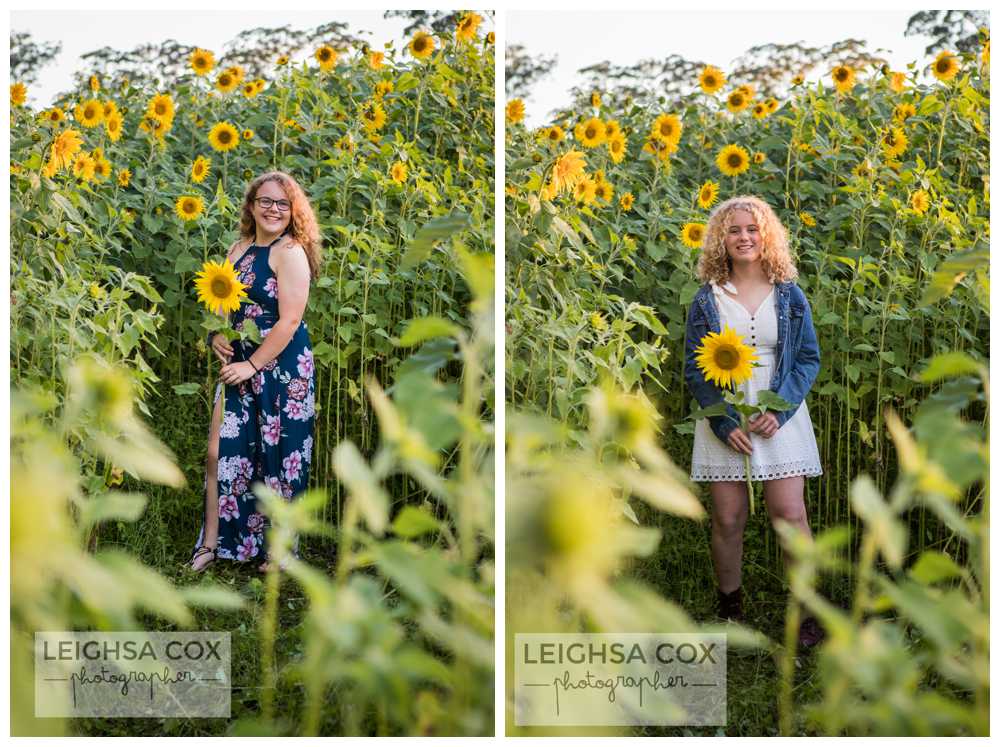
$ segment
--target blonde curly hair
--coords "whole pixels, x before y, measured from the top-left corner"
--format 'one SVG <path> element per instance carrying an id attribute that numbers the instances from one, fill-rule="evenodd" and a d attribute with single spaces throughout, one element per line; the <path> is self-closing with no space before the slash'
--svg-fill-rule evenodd
<path id="1" fill-rule="evenodd" d="M 322 241 L 315 213 L 303 189 L 291 175 L 281 171 L 272 171 L 259 175 L 248 185 L 241 210 L 240 234 L 242 238 L 253 240 L 256 235 L 256 223 L 253 216 L 252 208 L 258 190 L 265 182 L 274 181 L 283 188 L 291 203 L 291 216 L 288 228 L 288 234 L 303 247 L 309 263 L 311 277 L 316 280 L 320 270 Z"/>
<path id="2" fill-rule="evenodd" d="M 725 247 L 724 238 L 731 225 L 731 217 L 734 211 L 739 210 L 750 212 L 761 234 L 762 245 L 761 262 L 763 270 L 772 283 L 793 281 L 799 276 L 789 249 L 786 229 L 769 204 L 760 198 L 752 195 L 740 195 L 721 202 L 710 214 L 706 229 L 706 234 L 696 271 L 698 278 L 703 282 L 726 283 L 729 279 L 731 263 Z"/>

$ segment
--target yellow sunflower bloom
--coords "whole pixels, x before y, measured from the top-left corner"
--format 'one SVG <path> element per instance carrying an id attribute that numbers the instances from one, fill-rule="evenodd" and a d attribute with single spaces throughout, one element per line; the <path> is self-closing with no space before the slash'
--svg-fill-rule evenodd
<path id="1" fill-rule="evenodd" d="M 380 70 L 384 65 L 384 60 L 385 56 L 383 52 L 379 51 L 371 51 L 368 55 L 367 60 L 369 67 L 374 70 Z"/>
<path id="2" fill-rule="evenodd" d="M 882 139 L 882 145 L 886 152 L 887 156 L 891 159 L 897 158 L 906 151 L 908 143 L 907 137 L 902 129 L 898 127 L 890 127 Z"/>
<path id="3" fill-rule="evenodd" d="M 121 114 L 116 111 L 105 119 L 105 129 L 109 137 L 113 142 L 117 142 L 120 138 L 122 133 L 122 126 L 123 122 Z"/>
<path id="4" fill-rule="evenodd" d="M 237 147 L 240 137 L 238 130 L 228 122 L 219 122 L 212 127 L 208 135 L 208 139 L 209 143 L 214 150 L 222 152 L 228 151 Z"/>
<path id="5" fill-rule="evenodd" d="M 585 158 L 582 152 L 575 150 L 571 150 L 558 158 L 554 164 L 550 179 L 550 183 L 555 193 L 561 192 L 571 188 L 583 177 L 586 164 Z"/>
<path id="6" fill-rule="evenodd" d="M 681 138 L 683 127 L 681 120 L 677 115 L 664 113 L 659 115 L 654 121 L 651 130 L 651 137 L 658 139 L 666 143 L 678 144 Z"/>
<path id="7" fill-rule="evenodd" d="M 289 55 L 280 55 L 276 60 L 276 65 L 281 66 L 286 66 L 289 62 Z"/>
<path id="8" fill-rule="evenodd" d="M 39 117 L 45 122 L 51 124 L 57 124 L 63 122 L 66 116 L 64 111 L 58 107 L 54 107 L 43 112 Z"/>
<path id="9" fill-rule="evenodd" d="M 131 171 L 127 168 L 118 171 L 117 182 L 120 187 L 128 187 L 132 176 Z"/>
<path id="10" fill-rule="evenodd" d="M 947 50 L 942 50 L 935 58 L 931 66 L 931 71 L 935 78 L 945 82 L 949 81 L 957 75 L 960 69 L 960 65 L 956 55 Z"/>
<path id="11" fill-rule="evenodd" d="M 323 45 L 315 51 L 314 56 L 318 63 L 322 71 L 330 71 L 335 65 L 339 54 L 331 47 L 327 45 Z"/>
<path id="12" fill-rule="evenodd" d="M 556 143 L 562 141 L 565 136 L 565 132 L 560 126 L 556 125 L 544 130 L 544 138 L 550 142 Z"/>
<path id="13" fill-rule="evenodd" d="M 250 99 L 254 98 L 259 94 L 261 89 L 256 81 L 249 81 L 244 83 L 241 90 L 245 98 Z"/>
<path id="14" fill-rule="evenodd" d="M 837 91 L 842 94 L 847 93 L 855 86 L 856 82 L 855 72 L 850 66 L 844 65 L 839 65 L 834 67 L 831 73 L 834 85 Z"/>
<path id="15" fill-rule="evenodd" d="M 916 115 L 916 108 L 913 104 L 904 102 L 896 105 L 893 112 L 893 118 L 901 123 L 906 121 L 909 118 Z"/>
<path id="16" fill-rule="evenodd" d="M 93 158 L 88 154 L 81 152 L 76 155 L 73 161 L 72 170 L 74 177 L 83 181 L 91 181 L 94 177 L 96 164 Z"/>
<path id="17" fill-rule="evenodd" d="M 779 108 L 780 104 L 778 100 L 773 97 L 769 97 L 765 102 L 769 113 L 773 113 Z"/>
<path id="18" fill-rule="evenodd" d="M 726 104 L 729 111 L 733 113 L 737 113 L 747 108 L 750 103 L 750 99 L 746 95 L 744 89 L 740 88 L 731 92 L 727 97 Z"/>
<path id="19" fill-rule="evenodd" d="M 157 94 L 149 103 L 147 107 L 146 116 L 160 121 L 165 123 L 172 122 L 175 112 L 175 107 L 172 97 L 168 94 Z"/>
<path id="20" fill-rule="evenodd" d="M 362 120 L 365 127 L 370 132 L 376 131 L 382 128 L 385 124 L 387 120 L 387 116 L 382 106 L 375 101 L 371 101 L 366 104 L 362 110 Z"/>
<path id="21" fill-rule="evenodd" d="M 79 124 L 87 128 L 93 128 L 102 124 L 104 117 L 103 110 L 103 106 L 98 100 L 90 99 L 77 105 L 74 110 L 74 117 Z"/>
<path id="22" fill-rule="evenodd" d="M 186 222 L 195 220 L 202 214 L 204 205 L 200 196 L 184 195 L 177 199 L 175 206 L 175 212 L 180 219 Z"/>
<path id="23" fill-rule="evenodd" d="M 716 383 L 721 389 L 742 383 L 753 376 L 752 364 L 758 359 L 754 348 L 745 344 L 735 330 L 726 325 L 721 333 L 709 332 L 701 341 L 701 345 L 695 349 L 697 364 L 707 380 Z"/>
<path id="24" fill-rule="evenodd" d="M 758 151 L 753 154 L 753 163 L 758 165 L 764 163 L 766 156 L 763 152 Z"/>
<path id="25" fill-rule="evenodd" d="M 613 162 L 617 164 L 623 160 L 626 154 L 627 146 L 625 136 L 620 132 L 608 139 L 607 144 L 608 152 Z"/>
<path id="26" fill-rule="evenodd" d="M 708 94 L 713 94 L 719 91 L 725 84 L 725 76 L 721 70 L 713 66 L 709 65 L 702 70 L 699 76 L 699 84 L 702 90 Z"/>
<path id="27" fill-rule="evenodd" d="M 15 83 L 10 85 L 10 101 L 12 107 L 21 106 L 25 103 L 27 94 L 27 88 L 25 84 L 20 82 Z"/>
<path id="28" fill-rule="evenodd" d="M 801 74 L 796 74 L 791 80 L 791 84 L 794 86 L 801 86 L 804 82 L 804 76 Z"/>
<path id="29" fill-rule="evenodd" d="M 203 182 L 210 172 L 211 160 L 204 156 L 199 155 L 193 163 L 190 172 L 192 181 L 199 183 Z"/>
<path id="30" fill-rule="evenodd" d="M 929 195 L 924 189 L 918 189 L 911 195 L 910 202 L 911 208 L 918 214 L 922 215 L 927 212 L 930 206 L 930 200 Z"/>
<path id="31" fill-rule="evenodd" d="M 486 34 L 486 43 L 490 45 L 495 44 L 495 32 L 491 31 Z"/>
<path id="32" fill-rule="evenodd" d="M 621 197 L 619 201 L 619 205 L 623 211 L 627 212 L 631 210 L 634 204 L 635 199 L 631 192 L 625 192 Z"/>
<path id="33" fill-rule="evenodd" d="M 375 98 L 382 99 L 386 95 L 394 91 L 394 85 L 392 81 L 381 81 L 376 85 L 374 93 Z"/>
<path id="34" fill-rule="evenodd" d="M 684 223 L 681 233 L 681 239 L 684 244 L 691 248 L 701 248 L 705 235 L 705 224 L 694 222 Z"/>
<path id="35" fill-rule="evenodd" d="M 585 206 L 593 203 L 596 198 L 597 184 L 595 180 L 587 176 L 585 176 L 576 182 L 573 189 L 574 197 L 577 202 L 582 202 Z"/>
<path id="36" fill-rule="evenodd" d="M 112 166 L 109 160 L 103 156 L 103 152 L 99 149 L 95 149 L 92 155 L 94 162 L 94 178 L 99 181 L 103 181 L 111 177 L 112 170 Z"/>
<path id="37" fill-rule="evenodd" d="M 762 120 L 766 118 L 771 112 L 765 102 L 757 102 L 752 109 L 752 114 L 755 119 Z"/>
<path id="38" fill-rule="evenodd" d="M 208 262 L 204 263 L 203 268 L 196 276 L 195 286 L 198 291 L 198 300 L 203 303 L 210 312 L 217 313 L 236 311 L 239 307 L 241 301 L 247 298 L 246 290 L 247 286 L 241 283 L 238 279 L 235 268 L 227 259 L 222 263 Z"/>
<path id="39" fill-rule="evenodd" d="M 890 76 L 890 82 L 889 84 L 892 91 L 896 93 L 900 93 L 904 91 L 906 80 L 906 74 L 902 72 L 892 72 Z"/>
<path id="40" fill-rule="evenodd" d="M 608 203 L 613 199 L 614 191 L 614 186 L 603 179 L 596 180 L 595 197 L 598 200 Z"/>
<path id="41" fill-rule="evenodd" d="M 405 164 L 397 160 L 392 166 L 390 170 L 390 175 L 393 181 L 398 184 L 401 184 L 406 181 L 408 172 L 406 164 Z"/>
<path id="42" fill-rule="evenodd" d="M 89 78 L 88 84 L 91 91 L 95 93 L 99 92 L 101 87 L 100 80 L 98 76 L 92 74 Z"/>
<path id="43" fill-rule="evenodd" d="M 697 200 L 700 207 L 704 209 L 708 209 L 713 205 L 717 198 L 719 193 L 719 185 L 712 181 L 706 181 L 699 189 Z"/>
<path id="44" fill-rule="evenodd" d="M 728 144 L 719 153 L 716 159 L 716 163 L 721 172 L 727 176 L 736 176 L 746 171 L 749 167 L 750 160 L 747 151 L 740 146 L 733 144 Z"/>
<path id="45" fill-rule="evenodd" d="M 189 65 L 196 75 L 201 76 L 205 75 L 211 71 L 215 65 L 215 58 L 213 52 L 199 48 L 196 48 L 189 57 Z"/>
<path id="46" fill-rule="evenodd" d="M 216 78 L 215 86 L 221 93 L 228 93 L 234 90 L 239 84 L 237 77 L 229 70 L 223 70 Z"/>
<path id="47" fill-rule="evenodd" d="M 591 148 L 598 146 L 604 143 L 606 139 L 606 129 L 604 123 L 596 117 L 591 118 L 578 124 L 574 131 L 574 135 L 584 147 Z"/>
<path id="48" fill-rule="evenodd" d="M 242 136 L 244 140 L 251 140 L 254 136 L 254 131 L 248 128 L 243 130 Z"/>
<path id="49" fill-rule="evenodd" d="M 471 41 L 476 37 L 478 29 L 483 20 L 482 16 L 474 12 L 468 12 L 459 21 L 456 28 L 456 38 L 461 41 Z"/>
<path id="50" fill-rule="evenodd" d="M 505 114 L 507 122 L 514 124 L 522 122 L 525 114 L 525 107 L 522 99 L 518 98 L 508 102 L 505 109 Z"/>
<path id="51" fill-rule="evenodd" d="M 660 162 L 667 163 L 671 154 L 677 151 L 677 144 L 673 141 L 666 141 L 650 135 L 643 147 L 642 151 L 655 155 Z"/>
<path id="52" fill-rule="evenodd" d="M 597 92 L 592 92 L 590 99 L 591 106 L 595 108 L 600 108 L 602 103 L 600 94 Z"/>
<path id="53" fill-rule="evenodd" d="M 806 212 L 800 212 L 799 217 L 801 221 L 805 226 L 810 227 L 815 227 L 816 223 L 815 219 L 810 213 Z"/>
<path id="54" fill-rule="evenodd" d="M 78 153 L 82 145 L 82 138 L 79 132 L 74 129 L 67 129 L 60 133 L 55 139 L 52 146 L 49 162 L 53 167 L 53 171 L 68 168 L 72 165 L 74 156 Z"/>
<path id="55" fill-rule="evenodd" d="M 410 52 L 416 59 L 426 59 L 433 53 L 436 43 L 433 36 L 425 32 L 421 31 L 416 33 L 408 46 Z"/>

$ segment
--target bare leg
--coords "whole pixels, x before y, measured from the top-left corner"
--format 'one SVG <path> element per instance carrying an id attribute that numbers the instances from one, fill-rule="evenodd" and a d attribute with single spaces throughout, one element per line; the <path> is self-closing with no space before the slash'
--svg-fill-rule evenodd
<path id="1" fill-rule="evenodd" d="M 205 520 L 203 540 L 202 545 L 214 548 L 218 541 L 219 515 L 218 484 L 217 476 L 218 472 L 219 446 L 220 431 L 222 418 L 223 397 L 221 395 L 216 402 L 212 417 L 208 442 L 206 465 L 206 481 Z"/>
<path id="2" fill-rule="evenodd" d="M 713 562 L 719 589 L 725 593 L 730 593 L 741 586 L 741 569 L 743 545 L 743 535 L 748 516 L 748 497 L 745 481 L 720 481 L 710 483 L 710 490 L 712 497 L 712 532 L 711 545 Z"/>
<path id="3" fill-rule="evenodd" d="M 808 536 L 812 537 L 809 525 L 804 500 L 804 492 L 805 478 L 800 476 L 764 481 L 764 498 L 772 524 L 779 519 L 783 520 L 793 525 Z"/>

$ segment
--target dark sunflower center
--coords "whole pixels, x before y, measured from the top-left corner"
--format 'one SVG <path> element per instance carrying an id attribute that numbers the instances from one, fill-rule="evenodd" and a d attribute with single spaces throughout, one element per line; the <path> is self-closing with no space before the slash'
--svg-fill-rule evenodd
<path id="1" fill-rule="evenodd" d="M 586 128 L 585 134 L 588 139 L 592 139 L 597 136 L 596 127 L 590 126 Z"/>
<path id="2" fill-rule="evenodd" d="M 844 82 L 848 77 L 848 73 L 844 68 L 839 68 L 836 72 L 836 76 L 839 81 Z"/>
<path id="3" fill-rule="evenodd" d="M 728 371 L 735 369 L 738 365 L 740 360 L 739 352 L 731 345 L 723 345 L 716 350 L 714 356 L 714 361 L 718 368 Z"/>
<path id="4" fill-rule="evenodd" d="M 950 61 L 947 57 L 942 59 L 937 62 L 937 71 L 943 73 L 949 70 L 950 66 Z"/>
<path id="5" fill-rule="evenodd" d="M 414 40 L 413 45 L 414 51 L 418 52 L 422 52 L 426 49 L 427 43 L 425 37 L 421 37 Z"/>
<path id="6" fill-rule="evenodd" d="M 738 153 L 731 153 L 728 157 L 727 162 L 729 166 L 734 168 L 738 167 L 742 165 L 742 156 Z"/>
<path id="7" fill-rule="evenodd" d="M 673 126 L 669 123 L 663 123 L 660 127 L 660 133 L 665 137 L 670 137 L 674 131 Z"/>
<path id="8" fill-rule="evenodd" d="M 742 95 L 738 94 L 733 94 L 730 98 L 730 103 L 734 106 L 738 106 L 742 105 L 743 101 Z"/>
<path id="9" fill-rule="evenodd" d="M 715 77 L 711 75 L 707 75 L 704 80 L 706 85 L 710 87 L 714 87 L 717 81 Z"/>
<path id="10" fill-rule="evenodd" d="M 219 132 L 218 137 L 219 141 L 224 144 L 228 144 L 232 138 L 231 133 L 227 130 L 223 130 Z"/>
<path id="11" fill-rule="evenodd" d="M 219 78 L 219 84 L 224 87 L 229 86 L 231 82 L 231 77 L 227 74 L 225 74 Z"/>
<path id="12" fill-rule="evenodd" d="M 219 298 L 228 297 L 230 294 L 232 287 L 231 283 L 227 278 L 221 277 L 217 277 L 212 280 L 211 286 L 211 290 L 214 296 Z"/>
<path id="13" fill-rule="evenodd" d="M 689 238 L 694 241 L 699 241 L 701 238 L 701 229 L 697 227 L 692 227 L 689 231 Z"/>

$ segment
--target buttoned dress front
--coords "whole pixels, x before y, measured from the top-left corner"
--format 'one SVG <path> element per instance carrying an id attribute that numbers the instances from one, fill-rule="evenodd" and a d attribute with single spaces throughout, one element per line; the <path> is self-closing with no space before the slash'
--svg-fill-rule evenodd
<path id="1" fill-rule="evenodd" d="M 739 385 L 747 403 L 757 404 L 757 392 L 768 389 L 777 364 L 778 323 L 776 311 L 776 291 L 774 287 L 757 309 L 752 313 L 729 293 L 737 290 L 728 282 L 725 288 L 713 284 L 712 289 L 721 327 L 729 326 L 755 349 L 758 359 L 751 378 Z M 822 475 L 817 444 L 806 402 L 802 401 L 792 417 L 768 439 L 756 433 L 748 433 L 753 449 L 750 459 L 751 480 L 762 481 L 802 475 L 808 477 Z M 744 455 L 720 440 L 711 429 L 707 418 L 696 421 L 692 461 L 691 480 L 701 482 L 746 480 Z"/>

